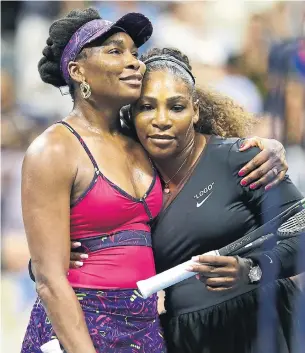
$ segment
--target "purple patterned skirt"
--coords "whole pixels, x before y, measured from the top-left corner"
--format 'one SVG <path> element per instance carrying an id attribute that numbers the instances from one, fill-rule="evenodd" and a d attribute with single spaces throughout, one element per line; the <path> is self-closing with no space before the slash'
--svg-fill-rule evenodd
<path id="1" fill-rule="evenodd" d="M 154 295 L 145 300 L 140 296 L 137 290 L 107 290 L 103 291 L 99 290 L 74 289 L 84 313 L 88 329 L 95 348 L 98 353 L 165 353 L 166 351 L 162 330 L 159 321 L 157 310 L 157 296 Z M 55 333 L 43 307 L 40 298 L 38 298 L 32 310 L 30 320 L 23 343 L 21 353 L 41 353 L 40 346 L 45 343 L 56 337 Z"/>

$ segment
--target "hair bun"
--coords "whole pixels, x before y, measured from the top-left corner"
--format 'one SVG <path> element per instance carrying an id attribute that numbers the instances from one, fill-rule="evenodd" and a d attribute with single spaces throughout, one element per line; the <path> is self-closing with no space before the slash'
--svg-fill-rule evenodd
<path id="1" fill-rule="evenodd" d="M 38 64 L 38 68 L 41 79 L 45 82 L 51 84 L 56 87 L 66 86 L 67 84 L 62 76 L 60 68 L 60 62 L 63 51 L 65 47 L 71 38 L 72 35 L 82 26 L 89 21 L 100 18 L 99 14 L 94 8 L 90 8 L 83 10 L 78 10 L 76 9 L 72 11 L 64 17 L 52 23 L 49 29 L 49 36 L 46 41 L 46 45 L 42 52 L 43 55 Z"/>
<path id="2" fill-rule="evenodd" d="M 53 61 L 54 59 L 54 54 L 52 48 L 53 47 L 47 46 L 43 49 L 42 54 L 44 54 L 42 55 L 48 59 L 48 60 Z"/>
<path id="3" fill-rule="evenodd" d="M 47 39 L 46 43 L 48 46 L 52 46 L 54 43 L 51 37 L 47 37 L 49 38 Z"/>

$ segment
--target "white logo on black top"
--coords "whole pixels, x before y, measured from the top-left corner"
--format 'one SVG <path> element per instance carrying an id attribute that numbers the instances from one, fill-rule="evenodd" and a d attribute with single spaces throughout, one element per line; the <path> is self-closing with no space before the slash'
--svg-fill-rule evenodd
<path id="1" fill-rule="evenodd" d="M 214 182 L 213 182 L 210 184 L 202 190 L 197 194 L 193 197 L 197 200 L 197 207 L 201 207 L 204 202 L 210 197 L 213 192 L 213 188 Z M 204 197 L 203 199 L 201 198 Z"/>

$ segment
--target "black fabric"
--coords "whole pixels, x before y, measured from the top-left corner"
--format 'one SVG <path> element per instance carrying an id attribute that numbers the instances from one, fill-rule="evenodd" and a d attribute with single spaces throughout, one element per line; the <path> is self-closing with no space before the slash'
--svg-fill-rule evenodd
<path id="1" fill-rule="evenodd" d="M 261 287 L 259 292 L 254 290 L 214 306 L 201 310 L 176 316 L 165 314 L 160 316 L 169 353 L 291 353 L 297 342 L 302 342 L 305 333 L 300 331 L 299 322 L 293 323 L 293 318 L 291 314 L 295 307 L 294 300 L 301 292 L 291 279 L 282 279 Z M 270 304 L 273 297 L 275 305 Z"/>
<path id="2" fill-rule="evenodd" d="M 253 190 L 241 186 L 238 171 L 260 151 L 256 148 L 239 153 L 240 139 L 224 139 L 214 136 L 210 140 L 193 173 L 177 197 L 158 218 L 158 223 L 154 225 L 152 238 L 157 272 L 161 272 L 190 259 L 193 256 L 220 248 L 237 239 L 266 222 L 298 200 L 302 199 L 302 195 L 297 190 L 288 177 L 277 187 L 267 192 L 263 189 Z M 204 344 L 202 350 L 192 345 L 191 341 L 200 339 L 195 337 L 198 333 L 197 326 L 216 335 L 227 330 L 230 337 L 234 332 L 232 319 L 237 318 L 246 324 L 247 338 L 252 336 L 252 328 L 257 324 L 254 317 L 250 318 L 250 310 L 257 311 L 250 302 L 257 300 L 260 290 L 264 291 L 264 286 L 274 286 L 275 277 L 282 278 L 296 274 L 295 264 L 300 239 L 298 237 L 276 244 L 273 240 L 263 245 L 260 249 L 244 256 L 252 258 L 259 254 L 272 254 L 273 262 L 262 265 L 264 279 L 261 284 L 241 284 L 233 289 L 221 292 L 209 292 L 201 281 L 193 277 L 167 289 L 165 299 L 166 321 L 171 323 L 165 327 L 169 341 L 180 333 L 181 339 L 172 352 L 208 352 L 227 353 L 227 351 L 219 349 L 215 338 L 216 345 L 207 339 L 201 339 Z M 237 347 L 246 344 L 236 342 L 236 350 L 231 352 L 244 352 Z M 208 318 L 200 315 L 196 316 L 196 313 L 208 312 Z M 190 320 L 189 324 L 181 324 L 182 320 Z M 220 334 L 217 340 L 224 340 Z M 183 347 L 178 345 L 184 340 Z M 243 340 L 243 332 L 239 340 Z M 202 332 L 202 338 L 207 336 Z M 171 320 L 176 322 L 174 327 Z M 225 308 L 224 312 L 219 308 Z M 198 317 L 198 321 L 192 318 Z"/>

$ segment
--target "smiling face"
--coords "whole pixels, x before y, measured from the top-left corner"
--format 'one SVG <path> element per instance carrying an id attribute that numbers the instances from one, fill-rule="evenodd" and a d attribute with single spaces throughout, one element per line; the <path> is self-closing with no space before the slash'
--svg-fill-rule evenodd
<path id="1" fill-rule="evenodd" d="M 178 156 L 193 141 L 195 132 L 194 125 L 198 120 L 198 110 L 193 102 L 191 89 L 183 80 L 167 70 L 155 71 L 146 74 L 140 98 L 136 103 L 133 109 L 134 122 L 138 137 L 142 145 L 153 158 L 158 159 L 164 159 Z"/>
<path id="2" fill-rule="evenodd" d="M 130 36 L 123 32 L 119 32 L 112 35 L 107 39 L 99 44 L 98 39 L 93 45 L 88 48 L 83 49 L 85 56 L 76 63 L 70 62 L 69 67 L 71 77 L 79 83 L 84 80 L 91 86 L 92 96 L 109 99 L 114 99 L 118 101 L 123 105 L 135 101 L 140 95 L 143 75 L 145 71 L 145 65 L 138 60 L 138 50 Z"/>

